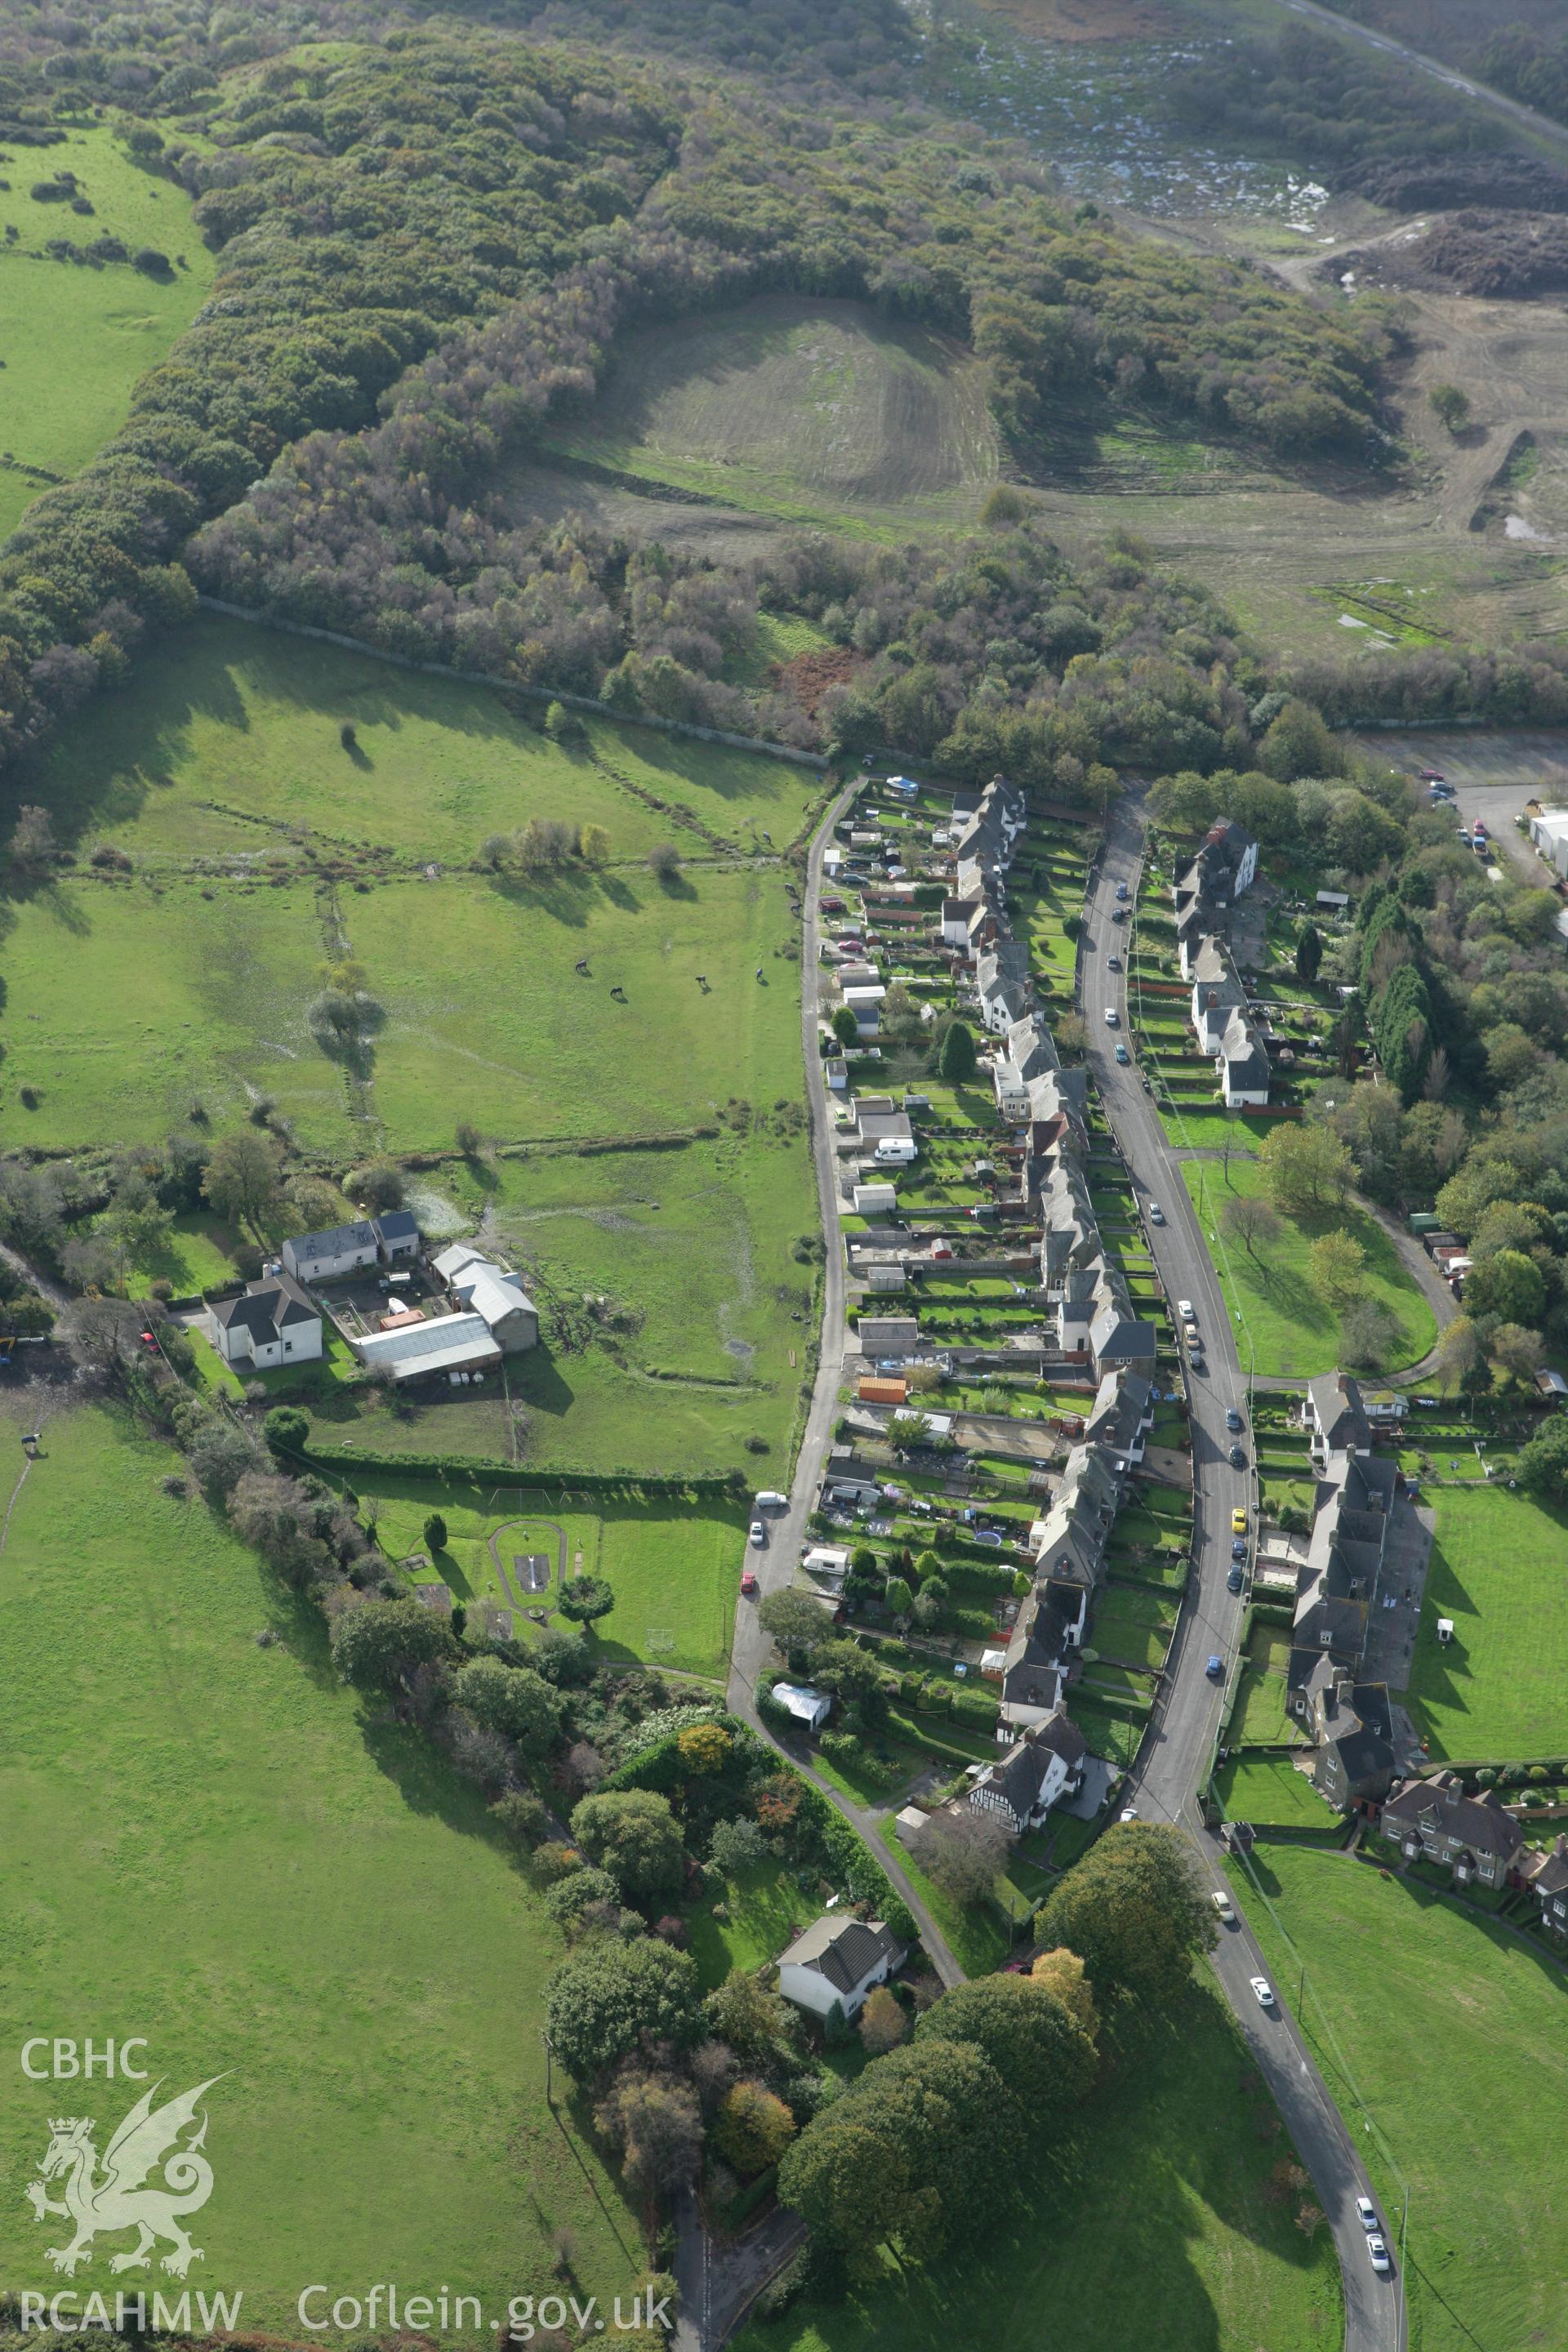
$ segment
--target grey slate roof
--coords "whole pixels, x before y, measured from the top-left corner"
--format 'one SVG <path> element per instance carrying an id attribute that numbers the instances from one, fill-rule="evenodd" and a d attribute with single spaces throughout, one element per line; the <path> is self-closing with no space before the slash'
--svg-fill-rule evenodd
<path id="1" fill-rule="evenodd" d="M 273 1343 L 284 1330 L 307 1322 L 320 1322 L 320 1313 L 303 1288 L 288 1273 L 280 1272 L 251 1283 L 241 1296 L 211 1303 L 209 1311 L 224 1328 L 245 1328 L 250 1332 L 253 1341 L 264 1345 Z"/>
<path id="2" fill-rule="evenodd" d="M 882 1922 L 866 1923 L 853 1917 L 836 1919 L 826 1915 L 806 1928 L 781 1956 L 779 1966 L 806 1966 L 826 1978 L 840 1994 L 853 1992 L 885 1958 L 890 1959 L 900 1948 L 897 1938 Z"/>

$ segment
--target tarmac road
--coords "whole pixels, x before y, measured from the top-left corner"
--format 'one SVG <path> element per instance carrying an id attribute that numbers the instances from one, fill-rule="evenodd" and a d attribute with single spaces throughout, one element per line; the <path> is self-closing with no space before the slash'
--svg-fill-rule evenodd
<path id="1" fill-rule="evenodd" d="M 1133 1180 L 1160 1278 L 1172 1304 L 1189 1299 L 1195 1308 L 1206 1371 L 1187 1375 L 1195 1489 L 1194 1551 L 1200 1573 L 1184 1608 L 1167 1663 L 1166 1682 L 1126 1792 L 1141 1819 L 1184 1827 L 1198 1848 L 1205 1880 L 1223 1887 L 1216 1843 L 1203 1826 L 1198 1801 L 1220 1726 L 1224 1681 L 1209 1677 L 1206 1660 L 1217 1654 L 1228 1673 L 1239 1637 L 1246 1599 L 1228 1592 L 1233 1508 L 1247 1510 L 1250 1542 L 1255 1533 L 1256 1497 L 1247 1379 L 1208 1249 L 1152 1097 L 1144 1093 L 1130 1027 L 1126 972 L 1110 971 L 1108 958 L 1127 956 L 1145 831 L 1142 805 L 1130 797 L 1112 812 L 1105 847 L 1090 877 L 1080 970 L 1080 1003 L 1089 1036 L 1089 1058 L 1102 1105 Z M 1259 2006 L 1248 1979 L 1268 1974 L 1250 1932 L 1241 1918 L 1223 1931 L 1213 1966 L 1260 2073 L 1268 2082 L 1333 2231 L 1341 2261 L 1346 2312 L 1346 2352 L 1404 2352 L 1405 2321 L 1402 2285 L 1373 2272 L 1353 2199 L 1373 2193 L 1349 2132 L 1281 1996 L 1272 2014 Z M 1127 922 L 1113 922 L 1118 881 L 1126 885 Z M 1247 1426 L 1236 1436 L 1226 1426 L 1226 1408 L 1237 1410 Z M 1125 1066 L 1114 1059 L 1117 1039 L 1127 1043 L 1134 1059 Z M 1227 1449 L 1240 1443 L 1247 1466 L 1232 1468 Z M 1106 1008 L 1117 1010 L 1120 1026 L 1105 1024 Z M 1165 1222 L 1151 1219 L 1156 1202 Z"/>

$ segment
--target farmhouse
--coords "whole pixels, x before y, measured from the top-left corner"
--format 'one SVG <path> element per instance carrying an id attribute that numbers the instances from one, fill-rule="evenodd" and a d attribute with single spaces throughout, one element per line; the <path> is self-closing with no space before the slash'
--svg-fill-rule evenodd
<path id="1" fill-rule="evenodd" d="M 536 1346 L 539 1333 L 537 1312 L 519 1276 L 462 1243 L 446 1248 L 432 1261 L 433 1268 L 448 1288 L 454 1299 L 468 1315 L 480 1317 L 488 1333 L 503 1351 L 512 1353 Z"/>
<path id="2" fill-rule="evenodd" d="M 226 1363 L 248 1365 L 258 1370 L 275 1368 L 284 1362 L 319 1360 L 322 1354 L 322 1317 L 296 1279 L 279 1269 L 248 1285 L 240 1297 L 211 1303 L 206 1309 L 208 1334 Z"/>
<path id="3" fill-rule="evenodd" d="M 280 1254 L 284 1270 L 300 1283 L 333 1278 L 377 1265 L 379 1255 L 377 1235 L 374 1222 L 363 1220 L 318 1233 L 291 1237 L 283 1243 Z"/>
<path id="4" fill-rule="evenodd" d="M 1457 1885 L 1474 1881 L 1489 1887 L 1501 1888 L 1522 1858 L 1524 1844 L 1517 1823 L 1492 1790 L 1477 1799 L 1466 1798 L 1458 1774 L 1444 1771 L 1426 1780 L 1405 1781 L 1382 1808 L 1382 1830 L 1409 1859 L 1423 1858 L 1450 1872 Z"/>
<path id="5" fill-rule="evenodd" d="M 847 2020 L 856 2017 L 873 1987 L 885 1983 L 904 1958 L 906 1948 L 882 1922 L 862 1922 L 852 1916 L 839 1918 L 826 1915 L 801 1934 L 780 1957 L 779 1990 L 786 1998 L 816 2017 L 825 2018 L 837 2006 Z"/>
<path id="6" fill-rule="evenodd" d="M 999 1816 L 1014 1836 L 1040 1825 L 1061 1795 L 1075 1794 L 1082 1784 L 1082 1767 L 1089 1747 L 1084 1733 L 1058 1711 L 1043 1723 L 1032 1727 L 996 1763 L 985 1767 L 963 1801 L 974 1811 Z"/>

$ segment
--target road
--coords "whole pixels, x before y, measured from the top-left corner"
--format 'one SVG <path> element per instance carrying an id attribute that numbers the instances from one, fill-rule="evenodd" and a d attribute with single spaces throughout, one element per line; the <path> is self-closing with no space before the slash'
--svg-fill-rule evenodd
<path id="1" fill-rule="evenodd" d="M 1183 1826 L 1199 1847 L 1205 1881 L 1224 1887 L 1215 1843 L 1203 1826 L 1198 1801 L 1220 1727 L 1224 1687 L 1205 1671 L 1210 1655 L 1234 1659 L 1241 1630 L 1245 1597 L 1228 1592 L 1233 1508 L 1245 1508 L 1255 1522 L 1248 1383 L 1213 1262 L 1152 1099 L 1142 1091 L 1137 1063 L 1118 1064 L 1114 1044 L 1130 1036 L 1126 973 L 1110 969 L 1110 956 L 1125 959 L 1131 923 L 1114 923 L 1117 882 L 1125 883 L 1129 908 L 1135 898 L 1145 835 L 1142 803 L 1130 797 L 1116 807 L 1090 882 L 1080 966 L 1081 1004 L 1089 1036 L 1089 1063 L 1101 1102 L 1137 1190 L 1159 1276 L 1171 1302 L 1191 1300 L 1196 1311 L 1207 1372 L 1187 1377 L 1194 1483 L 1196 1589 L 1184 1604 L 1169 1656 L 1163 1696 L 1153 1716 L 1127 1792 L 1142 1819 Z M 1404 2294 L 1372 2271 L 1353 2200 L 1373 2192 L 1348 2131 L 1284 2002 L 1270 2015 L 1258 2005 L 1248 1979 L 1268 1973 L 1249 1930 L 1241 1918 L 1223 1934 L 1213 1965 L 1260 2074 L 1268 2083 L 1333 2231 L 1343 2275 L 1347 2352 L 1403 2352 Z M 1226 1408 L 1239 1412 L 1247 1427 L 1237 1442 L 1226 1426 Z M 1247 1467 L 1233 1469 L 1227 1453 L 1234 1441 L 1247 1451 Z M 1104 1023 L 1108 1006 L 1119 1012 L 1120 1028 Z M 1150 1221 L 1156 1202 L 1165 1222 Z"/>
<path id="2" fill-rule="evenodd" d="M 1534 136 L 1561 148 L 1568 139 L 1568 127 L 1468 75 L 1340 12 L 1316 4 L 1316 0 L 1278 0 L 1283 8 L 1325 31 L 1353 39 L 1402 62 L 1504 115 Z"/>
<path id="3" fill-rule="evenodd" d="M 758 1578 L 758 1594 L 738 1602 L 727 1694 L 729 1706 L 763 1738 L 772 1738 L 755 1712 L 756 1678 L 773 1660 L 773 1643 L 759 1622 L 760 1603 L 769 1593 L 790 1589 L 806 1538 L 806 1523 L 819 1491 L 827 1448 L 838 1416 L 847 1339 L 845 1254 L 841 1231 L 834 1124 L 818 1043 L 817 1021 L 822 858 L 837 824 L 859 789 L 857 780 L 836 799 L 812 839 L 804 903 L 801 958 L 803 1045 L 825 1261 L 819 1356 L 814 1387 L 785 1511 L 764 1515 L 768 1540 L 746 1555 Z M 854 1804 L 797 1758 L 792 1759 L 870 1846 L 919 1926 L 922 1944 L 941 1979 L 949 1987 L 963 1981 L 963 1971 L 905 1872 L 879 1839 L 880 1814 Z"/>

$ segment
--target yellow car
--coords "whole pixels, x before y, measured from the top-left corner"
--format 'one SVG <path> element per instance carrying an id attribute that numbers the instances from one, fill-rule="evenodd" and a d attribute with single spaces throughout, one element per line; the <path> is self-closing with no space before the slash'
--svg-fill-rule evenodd
<path id="1" fill-rule="evenodd" d="M 1247 1525 L 1247 1517 L 1245 1509 L 1238 1507 L 1234 1509 L 1231 1515 L 1231 1526 L 1234 1534 L 1242 1534 L 1246 1532 Z"/>

